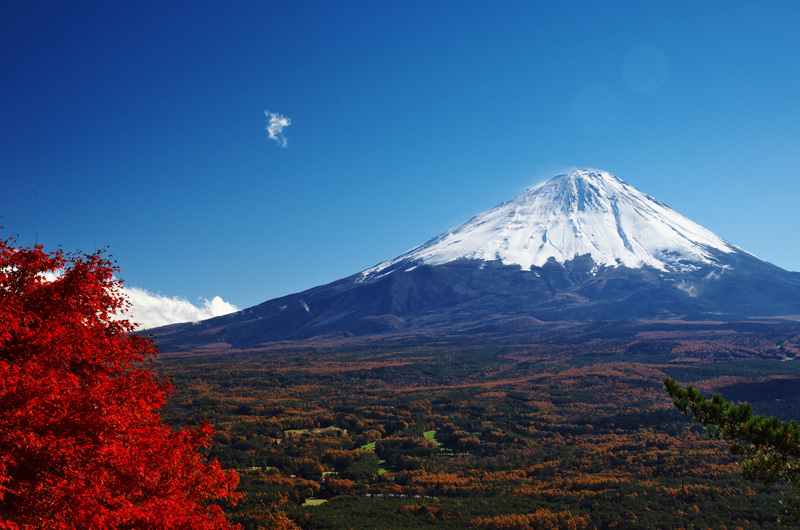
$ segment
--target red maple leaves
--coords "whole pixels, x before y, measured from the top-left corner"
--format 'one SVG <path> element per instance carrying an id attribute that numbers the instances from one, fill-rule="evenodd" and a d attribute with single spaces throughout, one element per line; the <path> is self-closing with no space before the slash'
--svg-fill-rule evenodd
<path id="1" fill-rule="evenodd" d="M 127 305 L 114 273 L 118 271 L 102 253 L 65 255 L 62 251 L 47 253 L 41 247 L 15 248 L 13 240 L 0 240 L 0 529 L 227 529 L 231 527 L 214 499 L 236 502 L 240 495 L 234 491 L 239 477 L 231 470 L 223 471 L 217 461 L 208 461 L 196 450 L 209 444 L 213 429 L 208 425 L 174 431 L 162 422 L 159 413 L 172 387 L 154 373 L 152 363 L 158 350 L 150 339 L 130 334 L 134 325 L 122 317 Z"/>

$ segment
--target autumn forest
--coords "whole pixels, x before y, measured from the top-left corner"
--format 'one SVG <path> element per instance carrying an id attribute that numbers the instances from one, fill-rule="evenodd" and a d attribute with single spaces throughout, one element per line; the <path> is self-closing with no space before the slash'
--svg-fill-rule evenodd
<path id="1" fill-rule="evenodd" d="M 662 378 L 669 376 L 709 393 L 718 391 L 729 400 L 751 402 L 758 412 L 786 418 L 800 417 L 800 392 L 796 373 L 798 330 L 793 322 L 755 324 L 643 324 L 623 329 L 596 329 L 553 335 L 546 340 L 428 341 L 410 339 L 374 344 L 316 344 L 275 346 L 271 349 L 186 356 L 162 356 L 157 366 L 179 389 L 169 402 L 164 418 L 178 426 L 209 420 L 217 430 L 207 454 L 238 473 L 244 498 L 237 506 L 222 506 L 230 519 L 244 528 L 451 528 L 498 529 L 667 528 L 776 528 L 780 485 L 767 488 L 743 480 L 725 442 L 714 440 L 675 410 L 663 389 Z"/>

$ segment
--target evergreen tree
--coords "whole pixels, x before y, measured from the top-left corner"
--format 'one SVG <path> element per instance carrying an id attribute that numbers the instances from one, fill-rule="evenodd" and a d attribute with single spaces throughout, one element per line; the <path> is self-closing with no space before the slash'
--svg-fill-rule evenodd
<path id="1" fill-rule="evenodd" d="M 731 441 L 731 454 L 739 459 L 743 478 L 769 485 L 779 482 L 789 483 L 790 489 L 781 501 L 785 514 L 778 520 L 785 524 L 800 522 L 800 426 L 794 420 L 786 422 L 774 417 L 755 415 L 749 403 L 733 405 L 716 393 L 709 399 L 689 385 L 684 389 L 674 379 L 664 378 L 664 388 L 671 397 L 675 406 L 688 417 L 702 423 L 711 437 Z"/>

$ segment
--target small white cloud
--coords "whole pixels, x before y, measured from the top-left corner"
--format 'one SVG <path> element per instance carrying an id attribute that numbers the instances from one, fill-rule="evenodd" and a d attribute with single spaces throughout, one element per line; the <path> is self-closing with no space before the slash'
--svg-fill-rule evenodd
<path id="1" fill-rule="evenodd" d="M 60 277 L 63 273 L 63 269 L 59 269 L 55 271 L 45 271 L 39 275 L 44 278 L 45 281 L 50 282 L 54 281 Z"/>
<path id="2" fill-rule="evenodd" d="M 148 329 L 169 324 L 185 322 L 194 322 L 239 311 L 237 307 L 216 295 L 210 300 L 204 299 L 201 307 L 194 304 L 183 298 L 177 296 L 171 297 L 151 293 L 147 290 L 135 287 L 123 288 L 131 305 L 128 317 L 130 321 L 139 324 L 138 329 Z"/>
<path id="3" fill-rule="evenodd" d="M 267 124 L 266 129 L 270 139 L 276 141 L 280 146 L 286 148 L 288 140 L 283 134 L 283 129 L 291 125 L 291 120 L 286 116 L 276 113 L 272 113 L 268 111 L 264 111 L 267 118 Z"/>

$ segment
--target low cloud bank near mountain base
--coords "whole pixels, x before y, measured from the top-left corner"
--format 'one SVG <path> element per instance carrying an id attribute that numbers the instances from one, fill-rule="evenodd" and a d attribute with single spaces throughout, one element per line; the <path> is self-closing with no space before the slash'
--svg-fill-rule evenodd
<path id="1" fill-rule="evenodd" d="M 170 297 L 152 293 L 144 289 L 133 287 L 125 287 L 125 292 L 131 305 L 129 319 L 138 324 L 137 329 L 148 329 L 169 324 L 198 321 L 235 312 L 239 309 L 234 305 L 225 301 L 220 296 L 215 296 L 211 300 L 203 299 L 203 306 L 198 306 L 183 298 L 176 296 Z"/>
<path id="2" fill-rule="evenodd" d="M 239 310 L 236 306 L 215 295 L 211 300 L 203 299 L 202 308 L 179 296 L 170 297 L 152 293 L 144 289 L 136 287 L 123 287 L 122 291 L 130 304 L 129 312 L 123 317 L 132 322 L 136 323 L 138 331 L 171 324 L 187 322 L 194 322 L 235 312 Z M 41 274 L 45 281 L 55 281 L 63 275 L 63 269 L 52 271 L 47 271 Z"/>

